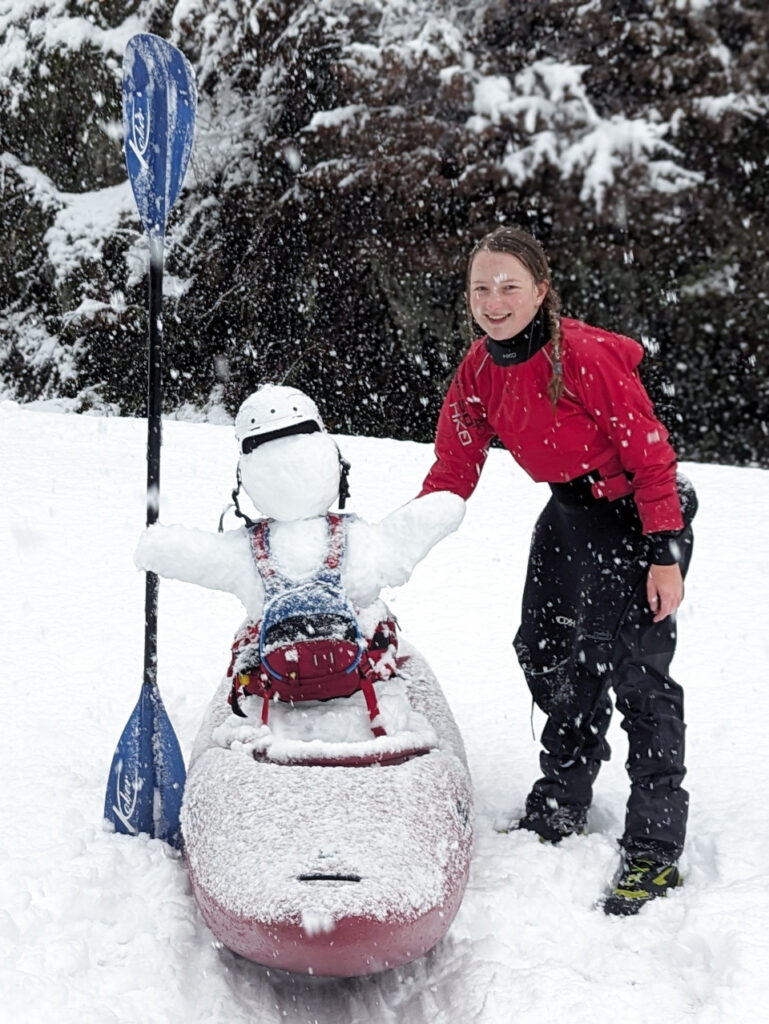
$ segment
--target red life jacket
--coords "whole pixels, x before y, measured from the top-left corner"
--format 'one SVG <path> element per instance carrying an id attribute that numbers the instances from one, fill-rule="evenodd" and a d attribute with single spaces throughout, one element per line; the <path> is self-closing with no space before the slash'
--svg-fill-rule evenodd
<path id="1" fill-rule="evenodd" d="M 251 528 L 251 551 L 265 590 L 265 606 L 259 622 L 247 621 L 235 637 L 228 674 L 232 679 L 230 702 L 234 713 L 243 716 L 239 701 L 240 694 L 263 696 L 262 722 L 267 725 L 270 699 L 294 702 L 346 697 L 362 689 L 372 723 L 379 714 L 373 682 L 392 675 L 394 656 L 397 646 L 396 623 L 390 619 L 380 622 L 371 637 L 362 637 L 356 613 L 343 588 L 340 566 L 344 552 L 345 517 L 331 513 L 327 517 L 330 537 L 324 563 L 310 576 L 295 580 L 284 575 L 272 559 L 269 543 L 270 520 L 261 520 Z M 372 725 L 374 735 L 384 735 L 384 728 Z"/>

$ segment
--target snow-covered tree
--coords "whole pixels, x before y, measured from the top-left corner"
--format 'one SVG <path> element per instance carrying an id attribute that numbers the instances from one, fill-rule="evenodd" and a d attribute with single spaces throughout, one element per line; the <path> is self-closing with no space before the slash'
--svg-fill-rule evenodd
<path id="1" fill-rule="evenodd" d="M 474 240 L 500 220 L 519 222 L 545 242 L 566 312 L 645 339 L 650 350 L 651 387 L 686 457 L 769 463 L 767 204 L 769 157 L 765 128 L 769 96 L 769 13 L 761 0 L 656 0 L 469 4 L 438 0 L 185 0 L 175 3 L 12 0 L 0 14 L 0 257 L 0 366 L 5 392 L 25 399 L 44 393 L 136 412 L 143 409 L 145 321 L 144 244 L 124 177 L 119 139 L 120 52 L 133 31 L 147 30 L 169 36 L 192 58 L 200 89 L 199 127 L 191 172 L 169 228 L 166 291 L 167 407 L 226 405 L 231 409 L 261 380 L 288 380 L 314 394 L 332 428 L 429 440 L 445 385 L 468 340 L 462 290 L 465 258 Z"/>

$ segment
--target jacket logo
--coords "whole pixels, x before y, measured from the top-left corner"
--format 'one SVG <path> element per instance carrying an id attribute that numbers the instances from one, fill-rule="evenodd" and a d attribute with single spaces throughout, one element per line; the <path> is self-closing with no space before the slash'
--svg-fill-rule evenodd
<path id="1" fill-rule="evenodd" d="M 463 413 L 458 402 L 452 402 L 450 406 L 452 422 L 454 423 L 458 439 L 463 446 L 468 446 L 472 444 L 473 440 L 472 436 L 467 427 L 467 423 L 471 421 L 467 414 Z"/>

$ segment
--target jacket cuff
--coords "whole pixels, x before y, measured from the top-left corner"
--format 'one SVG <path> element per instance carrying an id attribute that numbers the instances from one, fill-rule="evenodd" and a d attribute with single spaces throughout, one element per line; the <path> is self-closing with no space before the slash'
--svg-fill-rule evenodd
<path id="1" fill-rule="evenodd" d="M 685 525 L 681 510 L 681 503 L 678 495 L 675 491 L 671 494 L 662 496 L 642 497 L 637 490 L 634 496 L 641 520 L 643 533 L 649 536 L 661 533 L 667 534 L 680 531 Z"/>
<path id="2" fill-rule="evenodd" d="M 655 532 L 647 534 L 650 545 L 651 564 L 662 565 L 671 565 L 679 563 L 682 559 L 683 555 L 680 539 L 683 530 L 677 531 L 667 531 Z"/>

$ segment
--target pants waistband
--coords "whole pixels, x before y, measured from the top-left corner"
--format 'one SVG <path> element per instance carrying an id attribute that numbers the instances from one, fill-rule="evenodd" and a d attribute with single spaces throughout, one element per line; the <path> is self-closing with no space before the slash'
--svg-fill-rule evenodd
<path id="1" fill-rule="evenodd" d="M 633 493 L 632 481 L 624 472 L 608 477 L 602 477 L 598 471 L 593 471 L 564 483 L 549 483 L 551 490 L 557 501 L 565 507 L 582 508 L 594 506 L 603 500 L 614 501 Z"/>

